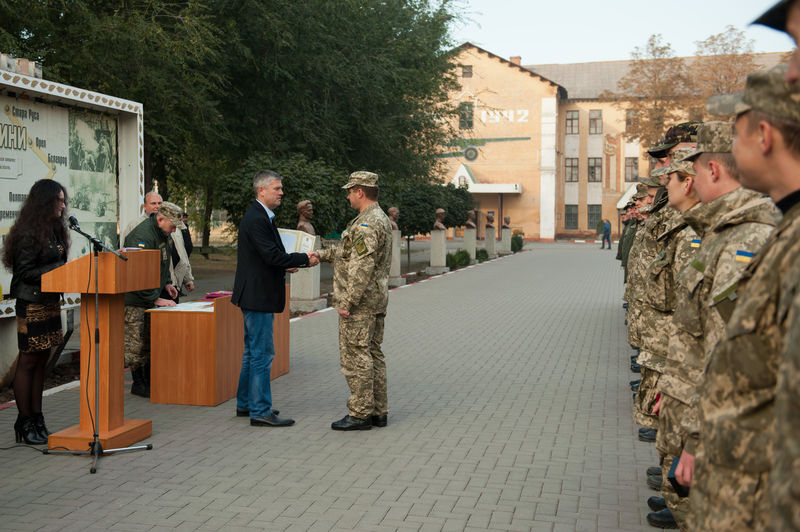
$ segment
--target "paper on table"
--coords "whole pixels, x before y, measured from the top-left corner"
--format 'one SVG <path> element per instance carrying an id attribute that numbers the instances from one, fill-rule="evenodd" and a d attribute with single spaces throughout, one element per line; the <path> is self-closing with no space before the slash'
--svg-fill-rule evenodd
<path id="1" fill-rule="evenodd" d="M 314 250 L 315 240 L 315 236 L 303 231 L 284 229 L 278 229 L 282 242 L 287 253 L 297 252 L 304 253 Z"/>
<path id="2" fill-rule="evenodd" d="M 193 301 L 189 302 L 181 303 L 175 306 L 156 307 L 148 311 L 175 311 L 198 312 L 214 312 L 214 305 L 213 301 Z"/>

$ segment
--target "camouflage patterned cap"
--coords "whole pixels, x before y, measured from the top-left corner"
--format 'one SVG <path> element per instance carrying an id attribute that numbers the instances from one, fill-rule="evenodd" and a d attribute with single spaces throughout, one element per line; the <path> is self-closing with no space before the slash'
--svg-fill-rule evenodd
<path id="1" fill-rule="evenodd" d="M 182 220 L 182 210 L 176 204 L 164 201 L 160 206 L 157 212 L 160 215 L 165 217 L 173 223 L 174 223 L 177 229 L 181 230 L 186 228 L 186 227 Z"/>
<path id="2" fill-rule="evenodd" d="M 732 123 L 723 121 L 710 121 L 702 125 L 698 132 L 697 147 L 680 160 L 692 162 L 702 153 L 730 153 L 732 148 L 733 136 L 733 127 Z"/>
<path id="3" fill-rule="evenodd" d="M 744 94 L 732 94 L 713 96 L 708 99 L 706 106 L 708 112 L 714 116 L 738 115 L 752 109 L 782 119 L 794 122 L 800 122 L 800 90 L 795 85 L 790 86 L 783 80 L 787 65 L 779 65 L 767 71 L 758 71 L 750 74 L 747 79 Z"/>
<path id="4" fill-rule="evenodd" d="M 647 150 L 648 154 L 657 159 L 666 157 L 670 149 L 682 142 L 696 142 L 698 129 L 701 123 L 696 121 L 690 121 L 679 124 L 673 126 L 668 129 L 664 137 L 654 146 Z"/>
<path id="5" fill-rule="evenodd" d="M 642 183 L 638 183 L 636 186 L 636 192 L 632 197 L 633 201 L 634 200 L 642 199 L 647 196 L 647 185 L 646 185 Z"/>
<path id="6" fill-rule="evenodd" d="M 656 177 L 652 177 L 652 171 L 651 173 L 651 177 L 639 177 L 638 179 L 640 184 L 642 184 L 646 187 L 656 187 L 660 186 L 660 182 Z"/>
<path id="7" fill-rule="evenodd" d="M 686 175 L 692 176 L 696 175 L 691 161 L 685 161 L 685 157 L 695 149 L 690 148 L 685 148 L 683 149 L 678 149 L 673 152 L 671 162 L 666 173 L 671 173 L 675 172 Z"/>
<path id="8" fill-rule="evenodd" d="M 350 174 L 348 183 L 341 188 L 348 189 L 354 186 L 361 186 L 378 188 L 378 175 L 374 173 L 366 171 L 357 171 Z"/>
<path id="9" fill-rule="evenodd" d="M 760 24 L 781 31 L 786 31 L 786 21 L 789 9 L 795 0 L 781 0 L 774 5 L 762 14 L 750 24 Z"/>

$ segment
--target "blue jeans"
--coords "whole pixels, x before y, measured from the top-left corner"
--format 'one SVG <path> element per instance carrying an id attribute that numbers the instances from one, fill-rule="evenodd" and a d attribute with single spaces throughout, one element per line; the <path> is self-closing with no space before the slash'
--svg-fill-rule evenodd
<path id="1" fill-rule="evenodd" d="M 274 317 L 272 313 L 250 311 L 242 309 L 244 321 L 244 350 L 242 364 L 237 393 L 237 409 L 242 410 L 249 410 L 251 418 L 265 417 L 271 413 L 272 402 L 271 397 L 270 378 L 271 366 L 275 353 L 273 341 L 273 323 Z"/>

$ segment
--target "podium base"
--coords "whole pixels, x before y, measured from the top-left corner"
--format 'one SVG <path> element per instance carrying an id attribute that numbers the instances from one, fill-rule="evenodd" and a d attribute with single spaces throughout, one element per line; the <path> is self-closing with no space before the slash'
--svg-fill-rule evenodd
<path id="1" fill-rule="evenodd" d="M 126 447 L 152 436 L 152 422 L 148 420 L 125 419 L 122 425 L 113 430 L 99 433 L 99 439 L 103 449 L 112 449 Z M 48 437 L 48 448 L 52 450 L 57 449 L 64 449 L 76 451 L 86 451 L 90 449 L 90 445 L 93 440 L 93 434 L 91 430 L 81 430 L 79 424 L 52 434 Z"/>

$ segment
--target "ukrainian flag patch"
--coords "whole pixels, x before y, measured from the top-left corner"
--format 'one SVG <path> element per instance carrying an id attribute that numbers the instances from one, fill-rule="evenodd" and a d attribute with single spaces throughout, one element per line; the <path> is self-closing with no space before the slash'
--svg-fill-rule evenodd
<path id="1" fill-rule="evenodd" d="M 359 225 L 362 227 L 368 228 L 370 226 L 367 224 L 363 224 L 363 223 Z"/>
<path id="2" fill-rule="evenodd" d="M 738 262 L 750 263 L 754 257 L 754 253 L 741 250 L 738 250 L 736 253 L 735 260 Z"/>
<path id="3" fill-rule="evenodd" d="M 145 248 L 146 246 L 147 245 L 143 242 L 140 242 L 136 245 L 141 248 Z"/>
<path id="4" fill-rule="evenodd" d="M 694 248 L 699 248 L 701 243 L 701 239 L 693 239 L 690 244 L 691 247 Z"/>

